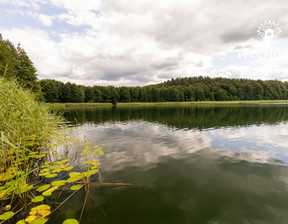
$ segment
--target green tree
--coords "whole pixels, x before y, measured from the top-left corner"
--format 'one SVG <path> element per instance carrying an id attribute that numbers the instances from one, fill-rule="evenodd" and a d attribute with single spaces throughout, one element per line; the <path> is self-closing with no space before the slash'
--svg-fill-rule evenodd
<path id="1" fill-rule="evenodd" d="M 102 100 L 102 94 L 100 88 L 99 88 L 96 86 L 93 87 L 94 95 L 94 102 L 101 102 Z"/>
<path id="2" fill-rule="evenodd" d="M 55 80 L 44 79 L 46 80 L 40 80 L 41 89 L 44 97 L 45 101 L 48 102 L 52 103 L 59 102 L 59 97 L 57 87 L 54 81 Z"/>
<path id="3" fill-rule="evenodd" d="M 127 87 L 120 87 L 119 92 L 119 102 L 130 102 L 131 100 L 130 92 L 129 91 Z"/>
<path id="4" fill-rule="evenodd" d="M 95 102 L 95 96 L 94 89 L 91 87 L 85 87 L 85 100 L 83 101 L 88 102 Z"/>

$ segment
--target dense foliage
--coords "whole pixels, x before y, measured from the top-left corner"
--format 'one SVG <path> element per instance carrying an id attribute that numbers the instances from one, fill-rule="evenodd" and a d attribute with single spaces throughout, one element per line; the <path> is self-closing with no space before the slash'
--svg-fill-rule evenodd
<path id="1" fill-rule="evenodd" d="M 19 45 L 16 48 L 12 43 L 12 42 L 8 40 L 4 40 L 0 33 L 0 76 L 4 76 L 10 79 L 17 79 L 20 84 L 24 87 L 31 89 L 35 92 L 40 90 L 39 86 L 39 82 L 37 80 L 36 70 L 32 62 L 28 56 L 23 48 Z"/>
<path id="2" fill-rule="evenodd" d="M 109 87 L 99 86 L 87 87 L 69 83 L 69 82 L 65 84 L 59 81 L 53 80 L 41 80 L 40 82 L 46 102 L 120 102 L 173 102 L 196 101 L 206 101 L 251 100 L 288 100 L 288 82 L 283 82 L 275 80 L 264 81 L 260 80 L 239 79 L 217 78 L 203 77 L 176 78 L 160 84 L 141 87 L 117 87 L 107 86 Z"/>

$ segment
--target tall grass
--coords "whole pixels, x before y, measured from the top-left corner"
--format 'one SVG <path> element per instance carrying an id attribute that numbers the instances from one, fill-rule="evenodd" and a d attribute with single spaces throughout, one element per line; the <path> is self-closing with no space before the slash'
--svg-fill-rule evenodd
<path id="1" fill-rule="evenodd" d="M 0 191 L 0 201 L 2 196 L 7 196 L 10 191 L 12 196 L 14 191 L 15 192 L 21 193 L 26 191 L 22 189 L 28 182 L 27 181 L 28 174 L 32 172 L 35 159 L 32 158 L 42 157 L 44 155 L 39 155 L 43 148 L 53 137 L 59 128 L 60 118 L 51 114 L 48 108 L 45 104 L 36 101 L 36 95 L 29 90 L 25 90 L 15 81 L 8 81 L 4 78 L 0 76 Z"/>

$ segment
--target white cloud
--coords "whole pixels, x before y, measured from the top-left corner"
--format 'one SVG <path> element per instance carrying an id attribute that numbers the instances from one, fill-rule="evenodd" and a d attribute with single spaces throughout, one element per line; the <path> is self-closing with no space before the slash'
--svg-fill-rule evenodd
<path id="1" fill-rule="evenodd" d="M 39 17 L 39 20 L 43 25 L 48 27 L 52 26 L 53 22 L 52 23 L 52 18 L 53 17 L 49 16 L 43 14 L 39 14 L 38 19 Z"/>
<path id="2" fill-rule="evenodd" d="M 160 1 L 139 1 L 123 0 L 111 1 L 89 0 L 83 1 L 73 0 L 25 1 L 25 5 L 22 1 L 14 0 L 8 3 L 24 7 L 33 6 L 34 12 L 30 10 L 31 17 L 36 19 L 53 31 L 49 32 L 35 27 L 15 28 L 6 29 L 3 33 L 5 38 L 9 38 L 16 43 L 20 42 L 33 60 L 39 72 L 40 78 L 53 78 L 91 85 L 104 83 L 118 85 L 142 85 L 159 82 L 178 76 L 201 75 L 223 75 L 230 77 L 261 78 L 264 72 L 267 77 L 287 79 L 287 56 L 262 60 L 249 60 L 237 57 L 237 51 L 232 50 L 241 46 L 250 46 L 254 47 L 261 42 L 257 34 L 257 26 L 267 18 L 276 19 L 283 28 L 283 38 L 285 38 L 286 16 L 282 6 L 283 2 L 277 0 L 278 7 L 272 12 L 267 10 L 276 3 L 263 2 L 259 0 L 252 0 L 248 2 L 234 0 L 224 3 L 219 0 L 179 1 L 174 0 Z M 48 3 L 50 8 L 57 7 L 65 10 L 58 14 L 45 13 L 45 7 Z M 214 60 L 218 53 L 227 53 L 229 60 Z M 66 32 L 53 30 L 54 27 L 62 25 Z M 74 27 L 70 33 L 67 24 Z M 40 8 L 44 10 L 41 14 L 37 12 Z M 0 0 L 1 4 L 9 1 Z M 286 45 L 285 40 L 280 46 Z M 27 10 L 22 12 L 27 16 Z M 77 28 L 83 30 L 77 33 Z"/>
<path id="3" fill-rule="evenodd" d="M 35 10 L 40 10 L 41 8 L 41 4 L 43 4 L 47 1 L 43 0 L 24 0 L 26 1 L 20 0 L 0 0 L 0 3 L 6 3 L 11 4 L 17 7 L 24 7 Z"/>

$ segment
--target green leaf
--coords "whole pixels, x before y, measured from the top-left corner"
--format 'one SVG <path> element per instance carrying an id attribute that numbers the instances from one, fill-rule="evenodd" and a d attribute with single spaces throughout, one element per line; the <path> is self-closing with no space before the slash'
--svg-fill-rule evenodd
<path id="1" fill-rule="evenodd" d="M 0 182 L 3 181 L 5 181 L 13 178 L 14 177 L 16 176 L 14 175 L 13 175 L 9 172 L 5 172 L 7 173 L 0 174 Z"/>
<path id="2" fill-rule="evenodd" d="M 79 224 L 79 222 L 75 219 L 67 219 L 62 223 L 65 224 Z"/>
<path id="3" fill-rule="evenodd" d="M 47 176 L 51 174 L 50 172 L 42 172 L 44 173 L 40 173 L 39 176 Z"/>
<path id="4" fill-rule="evenodd" d="M 78 176 L 74 177 L 71 177 L 67 179 L 67 182 L 70 183 L 77 181 L 83 178 L 83 176 Z"/>
<path id="5" fill-rule="evenodd" d="M 0 216 L 0 220 L 4 220 L 9 219 L 14 215 L 14 212 L 13 212 L 9 211 L 11 212 L 6 212 L 1 215 Z"/>
<path id="6" fill-rule="evenodd" d="M 50 174 L 45 176 L 47 178 L 53 178 L 57 176 L 57 174 Z"/>
<path id="7" fill-rule="evenodd" d="M 15 193 L 17 194 L 21 194 L 26 192 L 30 190 L 32 187 L 33 189 L 33 185 L 25 184 L 24 185 L 19 188 L 21 189 L 15 189 Z"/>
<path id="8" fill-rule="evenodd" d="M 30 222 L 29 224 L 43 224 L 47 222 L 49 220 L 45 218 L 39 218 L 37 219 L 36 219 Z"/>
<path id="9" fill-rule="evenodd" d="M 74 185 L 69 188 L 72 190 L 76 190 L 80 189 L 83 185 Z"/>
<path id="10" fill-rule="evenodd" d="M 58 189 L 58 187 L 54 186 L 56 187 L 53 187 L 49 189 L 42 193 L 43 196 L 51 196 L 51 195 L 54 191 Z"/>
<path id="11" fill-rule="evenodd" d="M 50 184 L 53 186 L 58 186 L 56 187 L 61 186 L 66 184 L 66 180 L 61 180 L 57 181 L 54 181 Z"/>
<path id="12" fill-rule="evenodd" d="M 20 220 L 15 224 L 25 224 L 25 221 L 24 220 Z"/>
<path id="13" fill-rule="evenodd" d="M 42 196 L 38 196 L 34 197 L 31 201 L 35 203 L 40 202 L 44 200 L 44 197 Z"/>
<path id="14" fill-rule="evenodd" d="M 72 167 L 74 166 L 71 166 L 67 167 L 62 170 L 67 171 L 68 171 L 74 168 Z"/>
<path id="15" fill-rule="evenodd" d="M 54 173 L 58 173 L 64 170 L 61 168 L 57 168 L 59 169 L 55 169 L 51 172 Z"/>
<path id="16" fill-rule="evenodd" d="M 97 173 L 98 171 L 98 169 L 94 170 L 88 170 L 88 171 L 83 173 L 85 177 L 90 177 L 92 175 Z"/>
<path id="17" fill-rule="evenodd" d="M 75 177 L 82 176 L 82 174 L 78 172 L 72 172 L 68 175 L 71 177 Z"/>
<path id="18" fill-rule="evenodd" d="M 49 210 L 52 208 L 48 205 L 44 204 L 40 205 L 37 206 L 32 208 L 31 211 L 38 211 L 45 210 Z"/>
<path id="19" fill-rule="evenodd" d="M 41 192 L 47 190 L 51 185 L 50 184 L 46 184 L 41 186 L 35 191 Z"/>

